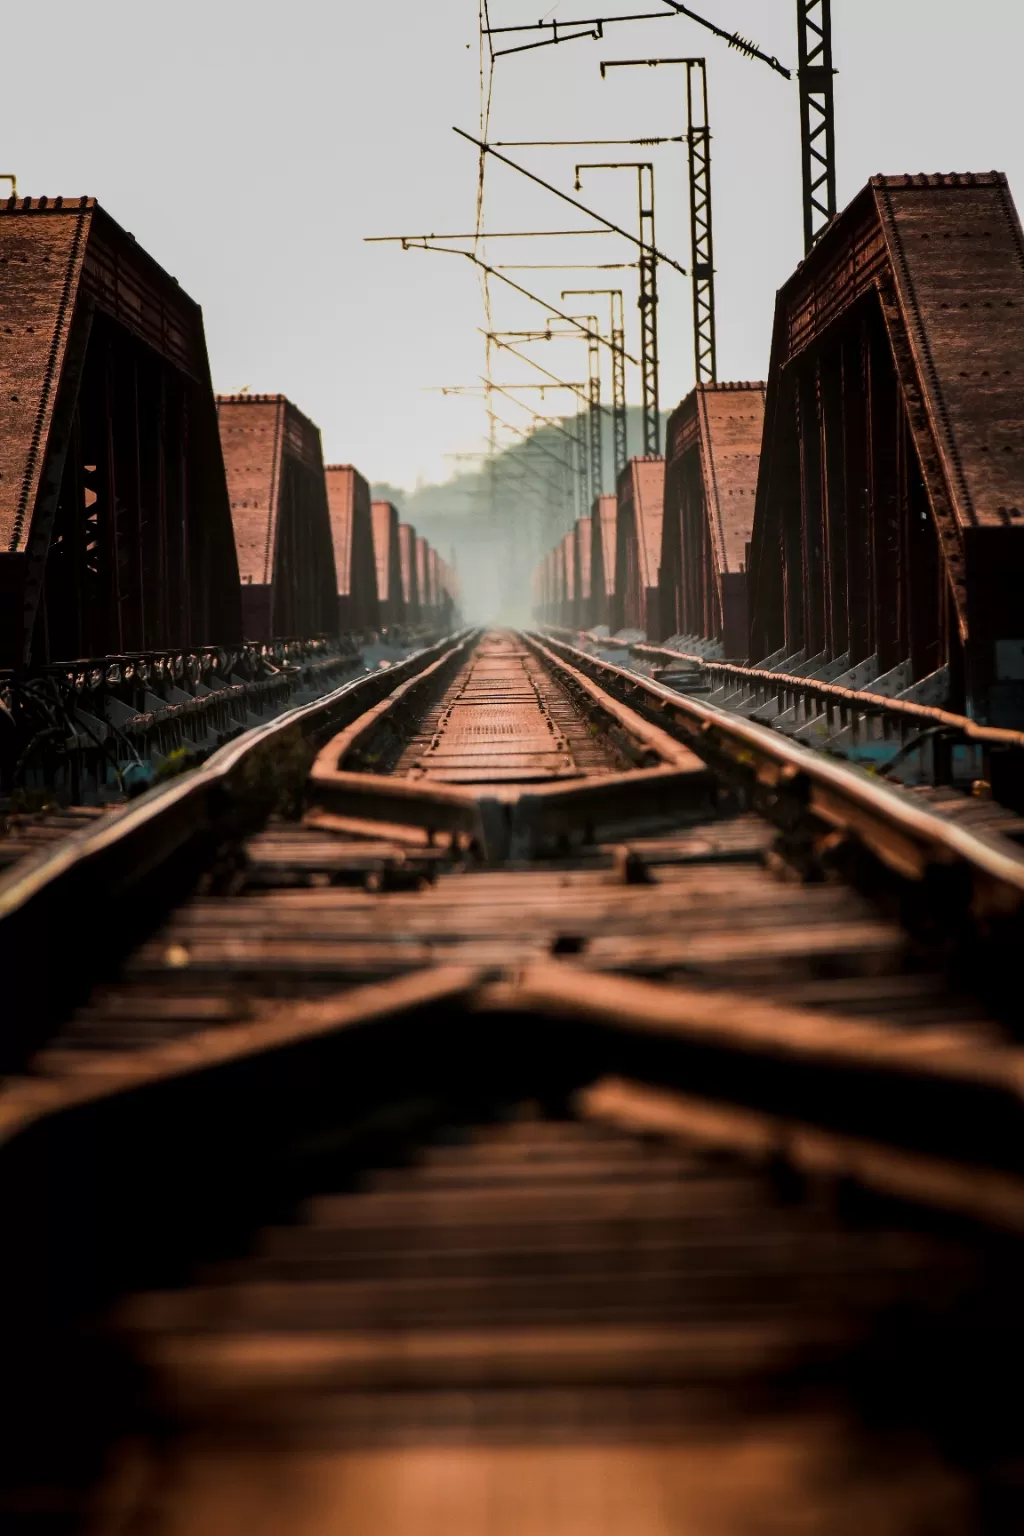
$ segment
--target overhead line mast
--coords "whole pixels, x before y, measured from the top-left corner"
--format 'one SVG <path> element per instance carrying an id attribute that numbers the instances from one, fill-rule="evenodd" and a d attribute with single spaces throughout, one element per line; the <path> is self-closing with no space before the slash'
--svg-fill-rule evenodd
<path id="1" fill-rule="evenodd" d="M 626 394 L 625 389 L 624 321 L 624 297 L 622 289 L 591 289 L 587 290 L 563 290 L 560 296 L 564 300 L 571 296 L 608 296 L 610 300 L 610 334 L 612 342 L 612 389 L 613 457 L 615 484 L 628 459 Z"/>
<path id="2" fill-rule="evenodd" d="M 631 67 L 656 67 L 660 65 L 680 65 L 686 68 L 688 179 L 691 235 L 691 285 L 692 289 L 695 375 L 696 383 L 715 383 L 717 378 L 714 264 L 711 201 L 711 137 L 709 124 L 706 61 L 701 57 L 605 60 L 599 65 L 603 79 L 608 69 Z"/>
<path id="3" fill-rule="evenodd" d="M 477 140 L 457 127 L 452 130 L 475 145 L 483 152 L 494 158 L 604 225 L 605 229 L 621 236 L 640 248 L 642 254 L 645 248 L 643 237 L 638 238 L 600 214 L 589 208 L 516 162 L 498 153 L 493 146 Z M 664 253 L 651 246 L 650 251 L 656 259 L 666 263 L 684 276 L 688 275 L 686 269 Z M 578 190 L 578 177 L 576 184 Z"/>
<path id="4" fill-rule="evenodd" d="M 639 238 L 640 255 L 639 270 L 640 277 L 639 307 L 641 334 L 640 359 L 644 455 L 658 455 L 660 449 L 659 376 L 657 309 L 657 266 L 659 255 L 655 241 L 654 169 L 652 162 L 618 162 L 614 163 L 583 163 L 577 164 L 575 186 L 580 187 L 580 171 L 599 169 L 636 169 L 638 178 Z M 673 263 L 678 271 L 685 270 Z"/>
<path id="5" fill-rule="evenodd" d="M 601 493 L 603 477 L 600 366 L 600 350 L 596 342 L 588 338 L 588 398 L 589 495 L 587 506 Z M 581 317 L 593 322 L 593 329 L 597 331 L 598 321 L 596 316 Z"/>
<path id="6" fill-rule="evenodd" d="M 798 45 L 798 75 L 801 142 L 802 196 L 805 254 L 835 215 L 837 205 L 835 143 L 831 0 L 796 0 Z M 792 71 L 749 39 L 721 27 L 677 0 L 663 0 L 669 11 L 583 18 L 561 21 L 546 20 L 486 29 L 488 38 L 533 32 L 546 33 L 538 42 L 507 49 L 492 49 L 492 60 L 506 54 L 582 38 L 603 39 L 605 27 L 617 22 L 663 20 L 674 13 L 695 22 L 750 58 L 763 62 L 788 81 L 792 78 Z"/>
<path id="7" fill-rule="evenodd" d="M 797 0 L 799 63 L 798 73 L 800 104 L 804 230 L 805 255 L 836 213 L 835 131 L 831 15 L 831 0 Z"/>
<path id="8" fill-rule="evenodd" d="M 502 349 L 524 362 L 551 381 L 550 386 L 533 386 L 537 387 L 559 387 L 571 390 L 584 402 L 588 401 L 586 386 L 561 380 L 530 357 L 509 344 L 509 339 L 529 340 L 534 339 L 551 339 L 553 333 L 496 332 L 487 333 L 487 339 Z M 531 387 L 523 384 L 524 388 Z"/>

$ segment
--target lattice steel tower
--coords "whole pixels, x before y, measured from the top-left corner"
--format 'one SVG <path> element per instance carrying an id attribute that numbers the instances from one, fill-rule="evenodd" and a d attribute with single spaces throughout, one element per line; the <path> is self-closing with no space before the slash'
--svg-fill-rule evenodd
<path id="1" fill-rule="evenodd" d="M 831 13 L 831 0 L 797 0 L 803 200 L 805 254 L 836 213 L 835 137 Z"/>

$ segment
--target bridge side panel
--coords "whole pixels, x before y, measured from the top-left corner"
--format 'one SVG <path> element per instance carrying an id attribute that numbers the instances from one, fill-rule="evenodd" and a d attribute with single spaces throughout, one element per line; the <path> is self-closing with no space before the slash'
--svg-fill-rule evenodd
<path id="1" fill-rule="evenodd" d="M 656 641 L 664 637 L 660 616 L 659 581 L 665 484 L 665 461 L 659 455 L 633 459 L 627 468 L 631 473 L 631 488 L 627 516 L 631 525 L 627 534 L 629 566 L 627 589 L 629 613 L 625 621 L 626 627 L 642 630 L 649 640 Z"/>
<path id="2" fill-rule="evenodd" d="M 407 623 L 414 624 L 419 622 L 421 615 L 421 594 L 419 585 L 416 555 L 416 530 L 411 524 L 399 523 L 399 539 L 403 601 Z"/>
<path id="3" fill-rule="evenodd" d="M 2 663 L 17 668 L 80 659 L 238 642 L 242 631 L 237 568 L 201 312 L 169 275 L 90 199 L 70 207 L 57 200 L 11 200 L 0 211 L 0 288 L 0 309 L 21 331 L 16 350 L 0 355 L 6 418 L 1 424 L 0 517 L 6 535 Z"/>
<path id="4" fill-rule="evenodd" d="M 596 626 L 611 626 L 612 614 L 616 561 L 617 517 L 617 497 L 610 495 L 604 495 L 594 499 L 590 516 L 591 522 L 592 610 L 591 625 Z"/>
<path id="5" fill-rule="evenodd" d="M 298 637 L 337 634 L 337 583 L 320 434 L 316 425 L 288 401 L 285 414 L 280 503 L 274 573 L 278 634 Z"/>
<path id="6" fill-rule="evenodd" d="M 280 490 L 285 404 L 284 397 L 217 396 L 218 425 L 228 484 L 240 578 L 246 639 L 268 641 L 274 633 L 275 615 L 273 572 Z"/>
<path id="7" fill-rule="evenodd" d="M 376 564 L 377 587 L 381 624 L 386 627 L 400 626 L 405 618 L 401 573 L 401 558 L 398 511 L 390 502 L 376 501 L 371 504 L 373 540 Z"/>
<path id="8" fill-rule="evenodd" d="M 574 530 L 568 530 L 561 541 L 562 554 L 561 559 L 564 572 L 564 586 L 561 623 L 567 627 L 574 627 L 578 592 L 576 564 L 576 547 Z"/>
<path id="9" fill-rule="evenodd" d="M 342 631 L 364 632 L 378 629 L 381 623 L 377 589 L 377 579 L 369 485 L 353 465 L 332 464 L 326 467 L 326 481 L 337 586 L 338 628 Z"/>
<path id="10" fill-rule="evenodd" d="M 577 519 L 574 529 L 575 545 L 575 563 L 577 574 L 577 599 L 575 617 L 576 627 L 587 631 L 594 622 L 592 617 L 593 605 L 592 595 L 593 563 L 592 541 L 593 537 L 593 526 L 590 516 Z"/>
<path id="11" fill-rule="evenodd" d="M 751 654 L 755 659 L 781 648 L 832 669 L 859 666 L 863 675 L 886 676 L 890 692 L 927 682 L 929 698 L 998 724 L 1024 720 L 1013 656 L 1024 653 L 1019 577 L 1024 547 L 1024 454 L 1019 449 L 1024 397 L 1013 361 L 1024 344 L 1024 267 L 1019 229 L 1003 176 L 875 178 L 837 219 L 778 297 L 752 549 L 753 583 Z"/>
<path id="12" fill-rule="evenodd" d="M 747 566 L 764 417 L 764 385 L 759 383 L 725 383 L 698 386 L 679 406 L 669 422 L 661 580 L 664 632 L 720 644 L 726 656 L 745 658 L 748 649 Z"/>

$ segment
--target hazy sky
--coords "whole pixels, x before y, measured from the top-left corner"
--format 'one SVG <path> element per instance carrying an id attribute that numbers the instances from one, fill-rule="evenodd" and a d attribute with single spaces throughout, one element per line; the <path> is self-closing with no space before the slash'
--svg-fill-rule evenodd
<path id="1" fill-rule="evenodd" d="M 450 132 L 453 123 L 475 132 L 479 109 L 477 0 L 182 0 L 159 6 L 148 0 L 26 0 L 5 10 L 1 169 L 16 171 L 21 194 L 94 194 L 202 304 L 216 387 L 285 392 L 320 425 L 328 458 L 355 461 L 370 478 L 412 486 L 418 477 L 445 478 L 455 464 L 444 455 L 478 451 L 486 425 L 479 400 L 428 393 L 430 386 L 474 383 L 483 367 L 480 292 L 469 261 L 361 243 L 368 234 L 472 229 L 475 215 L 475 151 Z M 622 70 L 600 80 L 600 59 L 703 52 L 709 61 L 720 378 L 759 378 L 766 370 L 774 293 L 801 254 L 797 85 L 736 54 L 685 19 L 667 20 L 609 26 L 603 42 L 581 41 L 498 60 L 494 79 L 492 139 L 609 138 L 679 133 L 685 125 L 682 69 Z M 840 206 L 875 172 L 1004 169 L 1024 199 L 1020 58 L 1024 47 L 1024 3 L 1012 0 L 834 0 Z M 509 151 L 570 192 L 575 160 L 656 157 L 658 245 L 687 264 L 684 149 Z M 588 221 L 494 162 L 487 172 L 487 223 L 493 229 L 582 227 Z M 693 383 L 688 284 L 662 268 L 660 322 L 662 404 L 672 405 Z M 795 0 L 689 0 L 795 67 Z M 496 262 L 632 261 L 626 242 L 604 237 L 565 242 L 508 241 L 489 250 Z M 627 287 L 627 338 L 636 343 L 635 271 L 510 273 L 553 301 L 562 287 Z M 636 215 L 634 176 L 607 172 L 585 176 L 582 198 L 632 229 Z M 660 9 L 660 0 L 559 0 L 545 14 L 561 18 Z M 567 379 L 584 376 L 586 348 L 574 340 L 537 347 L 537 360 Z M 544 320 L 539 308 L 495 292 L 494 320 L 499 329 L 526 329 Z M 489 0 L 494 25 L 545 15 L 537 0 Z M 529 416 L 509 405 L 507 419 L 525 428 Z M 527 378 L 509 363 L 497 377 Z"/>

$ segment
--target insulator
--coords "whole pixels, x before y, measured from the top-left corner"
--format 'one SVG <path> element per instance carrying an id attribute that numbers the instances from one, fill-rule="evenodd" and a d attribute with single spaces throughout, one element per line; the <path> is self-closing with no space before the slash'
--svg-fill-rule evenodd
<path id="1" fill-rule="evenodd" d="M 752 41 L 745 38 L 741 35 L 737 33 L 731 36 L 729 40 L 730 46 L 734 47 L 749 57 L 756 57 L 759 51 Z"/>

